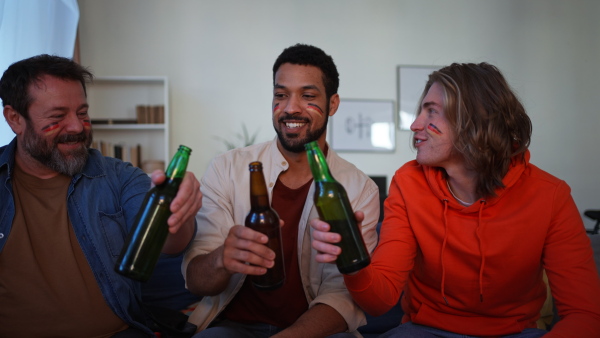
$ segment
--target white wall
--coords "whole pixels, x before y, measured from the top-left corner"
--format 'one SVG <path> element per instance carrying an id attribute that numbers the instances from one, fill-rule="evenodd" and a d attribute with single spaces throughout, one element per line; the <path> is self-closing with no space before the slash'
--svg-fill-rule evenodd
<path id="1" fill-rule="evenodd" d="M 271 139 L 275 135 L 271 123 L 272 64 L 282 49 L 298 42 L 314 44 L 333 56 L 340 73 L 340 97 L 345 98 L 376 99 L 396 99 L 396 66 L 401 64 L 446 65 L 452 62 L 489 62 L 499 67 L 522 99 L 533 121 L 532 162 L 568 182 L 579 209 L 600 208 L 599 146 L 600 142 L 600 96 L 598 92 L 600 49 L 600 0 L 459 0 L 447 1 L 425 0 L 389 0 L 367 1 L 350 0 L 256 1 L 234 0 L 211 1 L 177 0 L 79 0 L 81 53 L 82 63 L 92 69 L 96 75 L 165 75 L 169 77 L 171 89 L 171 153 L 181 143 L 194 149 L 189 168 L 201 176 L 212 157 L 226 149 L 214 136 L 233 137 L 244 122 L 251 131 L 259 129 L 259 141 Z M 398 131 L 397 148 L 394 154 L 344 153 L 340 154 L 370 175 L 386 175 L 390 179 L 397 168 L 415 156 L 409 145 L 410 132 Z"/>

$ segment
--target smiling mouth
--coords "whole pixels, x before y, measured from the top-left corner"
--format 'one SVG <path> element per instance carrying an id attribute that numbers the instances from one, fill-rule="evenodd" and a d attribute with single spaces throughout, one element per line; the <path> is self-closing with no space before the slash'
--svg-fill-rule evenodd
<path id="1" fill-rule="evenodd" d="M 285 125 L 286 127 L 291 129 L 303 127 L 303 126 L 307 124 L 304 122 L 285 122 Z"/>

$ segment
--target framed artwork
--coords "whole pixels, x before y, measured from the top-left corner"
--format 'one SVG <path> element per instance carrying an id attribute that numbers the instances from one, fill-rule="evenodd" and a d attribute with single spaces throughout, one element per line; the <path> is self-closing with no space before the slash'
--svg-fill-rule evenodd
<path id="1" fill-rule="evenodd" d="M 337 151 L 376 152 L 394 152 L 396 143 L 395 138 L 395 102 L 392 100 L 372 100 L 350 99 L 341 99 L 339 108 L 334 116 L 330 117 L 328 136 L 329 142 L 333 149 Z"/>
<path id="2" fill-rule="evenodd" d="M 398 113 L 398 128 L 401 130 L 410 130 L 410 126 L 415 119 L 419 103 L 419 100 L 427 82 L 429 73 L 430 74 L 441 67 L 437 66 L 426 66 L 404 65 L 397 66 L 397 91 Z"/>

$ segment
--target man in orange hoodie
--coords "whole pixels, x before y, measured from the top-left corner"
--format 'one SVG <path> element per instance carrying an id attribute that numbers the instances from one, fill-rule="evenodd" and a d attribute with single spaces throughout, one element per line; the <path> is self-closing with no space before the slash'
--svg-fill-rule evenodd
<path id="1" fill-rule="evenodd" d="M 524 108 L 496 66 L 482 64 L 453 64 L 432 73 L 423 92 L 419 113 L 411 128 L 414 134 L 413 144 L 417 151 L 416 160 L 406 163 L 395 173 L 386 202 L 379 244 L 373 254 L 371 265 L 353 275 L 344 275 L 347 287 L 354 299 L 365 311 L 375 316 L 385 313 L 396 303 L 403 292 L 402 306 L 405 313 L 400 326 L 387 332 L 382 337 L 576 337 L 600 337 L 600 282 L 593 259 L 593 253 L 580 216 L 567 184 L 530 163 L 529 145 L 533 126 Z M 340 238 L 339 234 L 330 233 L 328 223 L 313 219 L 313 248 L 320 252 L 316 259 L 321 262 L 333 262 L 341 251 L 335 244 Z M 536 327 L 536 323 L 546 296 L 546 286 L 542 277 L 545 270 L 560 319 L 549 333 Z"/>

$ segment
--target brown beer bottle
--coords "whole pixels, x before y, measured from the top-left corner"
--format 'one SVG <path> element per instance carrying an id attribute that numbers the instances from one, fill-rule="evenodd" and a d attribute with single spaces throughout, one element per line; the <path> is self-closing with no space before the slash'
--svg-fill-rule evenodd
<path id="1" fill-rule="evenodd" d="M 314 198 L 314 202 L 321 220 L 327 222 L 330 226 L 331 232 L 340 234 L 342 238 L 340 242 L 335 244 L 341 248 L 341 253 L 336 260 L 336 264 L 340 272 L 346 274 L 360 270 L 370 264 L 370 256 L 363 239 L 360 228 L 358 226 L 350 203 L 348 199 L 347 194 L 343 186 L 333 178 L 331 174 L 324 156 L 316 141 L 305 144 L 309 164 L 314 178 L 315 189 Z"/>
<path id="2" fill-rule="evenodd" d="M 114 269 L 119 273 L 130 278 L 141 281 L 146 281 L 150 278 L 159 258 L 168 235 L 167 219 L 171 216 L 170 204 L 175 197 L 185 174 L 191 152 L 191 148 L 181 145 L 169 164 L 165 172 L 166 177 L 165 181 L 149 190 L 136 217 L 136 220 L 129 234 L 120 256 Z"/>
<path id="3" fill-rule="evenodd" d="M 262 169 L 262 162 L 255 161 L 249 164 L 250 176 L 250 191 L 251 209 L 245 220 L 245 226 L 262 233 L 268 237 L 267 247 L 274 251 L 276 255 L 273 267 L 268 269 L 265 275 L 254 275 L 248 276 L 256 288 L 263 290 L 273 290 L 283 285 L 285 278 L 285 274 L 280 226 L 279 216 L 270 206 L 268 193 Z"/>

